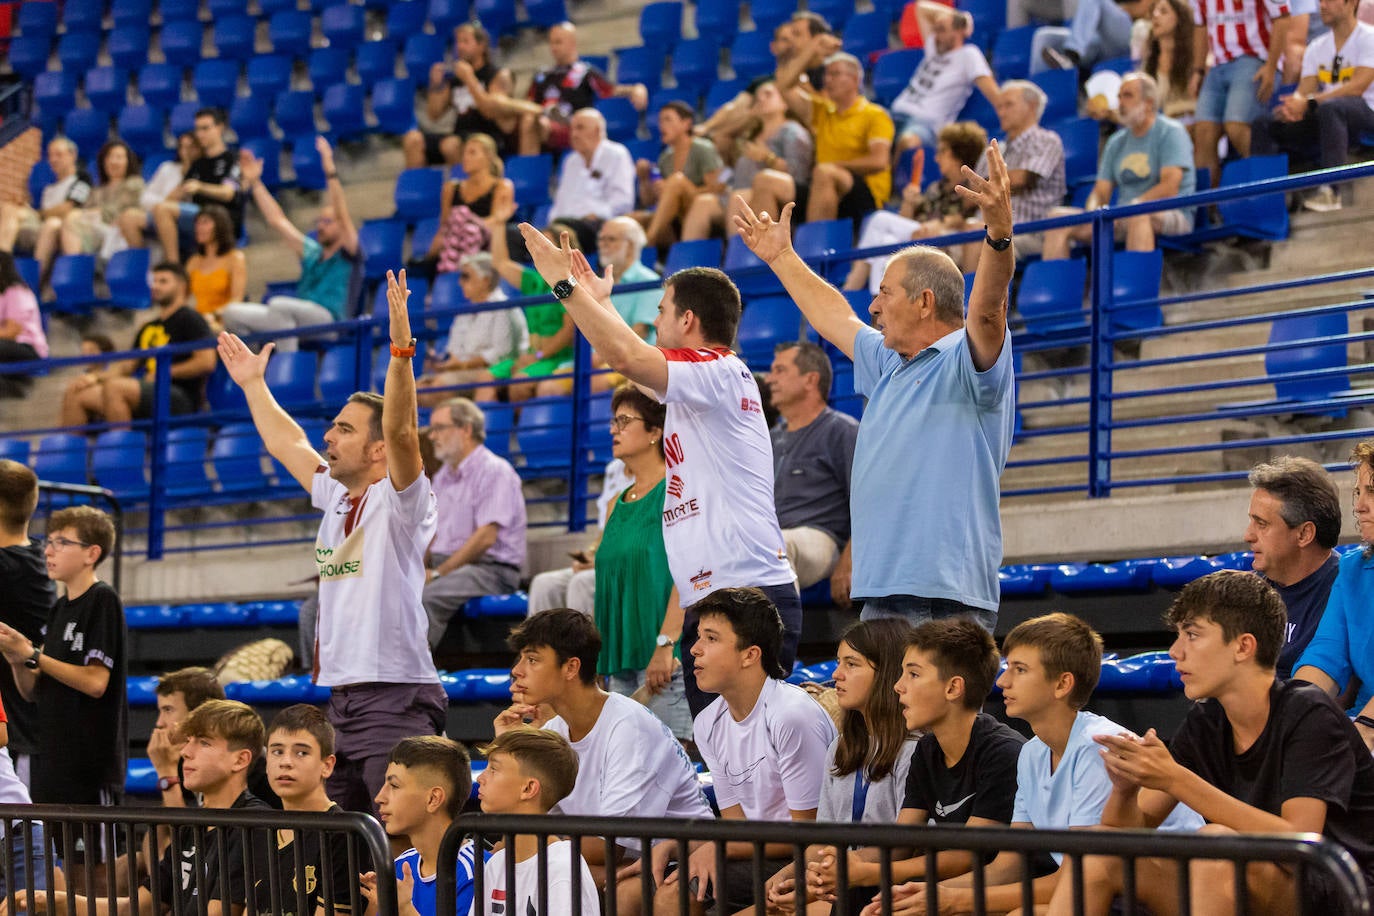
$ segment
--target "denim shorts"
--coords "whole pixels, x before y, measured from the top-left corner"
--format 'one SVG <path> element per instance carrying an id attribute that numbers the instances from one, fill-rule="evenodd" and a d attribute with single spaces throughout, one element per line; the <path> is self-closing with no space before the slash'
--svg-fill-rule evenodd
<path id="1" fill-rule="evenodd" d="M 1262 114 L 1263 107 L 1256 96 L 1255 76 L 1264 64 L 1258 57 L 1246 56 L 1212 68 L 1207 73 L 1200 88 L 1196 111 L 1196 122 L 1233 123 L 1249 124 Z"/>

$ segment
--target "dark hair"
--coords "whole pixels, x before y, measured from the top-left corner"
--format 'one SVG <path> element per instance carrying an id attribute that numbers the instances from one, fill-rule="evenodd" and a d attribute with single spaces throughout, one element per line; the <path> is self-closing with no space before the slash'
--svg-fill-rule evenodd
<path id="1" fill-rule="evenodd" d="M 38 499 L 38 479 L 33 470 L 21 463 L 7 459 L 0 459 L 0 526 L 10 531 L 17 531 L 29 523 L 36 508 Z"/>
<path id="2" fill-rule="evenodd" d="M 81 342 L 92 342 L 101 353 L 108 353 L 113 352 L 116 348 L 114 342 L 106 334 L 89 332 L 82 335 Z"/>
<path id="3" fill-rule="evenodd" d="M 667 278 L 664 286 L 673 290 L 675 307 L 678 313 L 690 310 L 696 317 L 706 343 L 729 346 L 734 343 L 742 309 L 739 290 L 725 273 L 715 268 L 689 267 L 678 271 Z"/>
<path id="4" fill-rule="evenodd" d="M 622 405 L 637 411 L 643 419 L 647 429 L 663 430 L 666 420 L 666 405 L 646 395 L 634 383 L 626 382 L 616 388 L 612 396 L 611 407 L 614 414 Z M 664 454 L 663 436 L 659 435 L 657 445 L 660 456 Z"/>
<path id="5" fill-rule="evenodd" d="M 227 114 L 223 108 L 215 106 L 199 108 L 195 113 L 194 119 L 198 120 L 202 117 L 210 117 L 217 125 L 222 127 L 226 125 L 227 121 Z"/>
<path id="6" fill-rule="evenodd" d="M 1164 616 L 1166 626 L 1177 630 L 1196 620 L 1207 619 L 1220 626 L 1225 641 L 1231 641 L 1246 633 L 1252 634 L 1256 641 L 1255 660 L 1264 669 L 1274 669 L 1285 640 L 1287 617 L 1286 607 L 1277 592 L 1262 578 L 1252 573 L 1235 570 L 1221 570 L 1192 581 L 1182 589 Z"/>
<path id="7" fill-rule="evenodd" d="M 230 751 L 249 750 L 254 760 L 261 753 L 265 739 L 263 722 L 259 715 L 249 706 L 239 701 L 213 698 L 197 706 L 180 726 L 181 735 L 187 738 L 217 738 L 225 740 Z"/>
<path id="8" fill-rule="evenodd" d="M 503 732 L 478 750 L 489 760 L 496 753 L 505 754 L 515 761 L 523 773 L 537 780 L 540 785 L 539 803 L 543 811 L 548 811 L 570 794 L 575 785 L 579 767 L 577 754 L 563 736 L 553 731 L 528 727 L 518 727 Z"/>
<path id="9" fill-rule="evenodd" d="M 177 262 L 164 260 L 153 266 L 151 270 L 152 273 L 169 273 L 179 278 L 183 285 L 189 284 L 189 278 L 183 266 Z"/>
<path id="10" fill-rule="evenodd" d="M 1315 540 L 1318 545 L 1329 550 L 1338 544 L 1341 528 L 1341 507 L 1339 494 L 1330 476 L 1323 467 L 1310 459 L 1292 456 L 1281 456 L 1250 470 L 1249 479 L 1251 486 L 1271 494 L 1281 502 L 1280 515 L 1289 528 L 1296 528 L 1310 520 L 1316 529 Z"/>
<path id="11" fill-rule="evenodd" d="M 978 710 L 991 691 L 998 670 L 1000 657 L 991 633 L 976 622 L 966 617 L 949 617 L 925 622 L 915 628 L 906 644 L 906 649 L 916 649 L 928 654 L 942 679 L 962 678 L 964 682 L 963 704 L 967 709 Z"/>
<path id="12" fill-rule="evenodd" d="M 937 136 L 937 142 L 945 144 L 959 162 L 972 168 L 977 164 L 988 144 L 987 134 L 985 129 L 974 121 L 957 121 L 947 125 L 940 130 Z"/>
<path id="13" fill-rule="evenodd" d="M 402 739 L 389 754 L 388 763 L 404 766 L 408 769 L 425 769 L 442 779 L 445 783 L 446 795 L 445 812 L 451 820 L 457 817 L 471 794 L 472 781 L 469 754 L 462 744 L 442 736 L 418 736 Z"/>
<path id="14" fill-rule="evenodd" d="M 693 605 L 700 620 L 712 615 L 726 618 L 736 635 L 736 647 L 740 652 L 756 645 L 760 650 L 760 663 L 769 677 L 777 679 L 785 678 L 789 673 L 782 666 L 779 660 L 784 632 L 784 628 L 778 610 L 764 592 L 757 588 L 747 587 L 718 589 Z"/>
<path id="15" fill-rule="evenodd" d="M 97 566 L 108 556 L 113 548 L 116 534 L 114 525 L 109 515 L 103 511 L 92 506 L 77 506 L 61 509 L 50 514 L 47 521 L 47 528 L 50 533 L 66 528 L 73 529 L 84 544 L 100 547 L 100 554 L 96 561 Z"/>
<path id="16" fill-rule="evenodd" d="M 1189 84 L 1193 70 L 1193 32 L 1195 25 L 1189 4 L 1183 0 L 1163 0 L 1173 9 L 1177 23 L 1173 37 L 1173 55 L 1168 75 L 1159 72 L 1160 43 L 1151 30 L 1141 70 L 1161 81 L 1167 79 L 1168 88 L 1175 90 L 1186 88 Z M 1168 91 L 1163 91 L 1164 96 L 1170 95 Z"/>
<path id="17" fill-rule="evenodd" d="M 518 653 L 528 648 L 546 647 L 553 651 L 560 666 L 574 658 L 580 661 L 579 678 L 586 685 L 595 683 L 597 672 L 597 661 L 602 645 L 601 637 L 592 619 L 582 612 L 567 608 L 554 608 L 534 614 L 512 629 L 507 641 L 509 648 Z"/>
<path id="18" fill-rule="evenodd" d="M 30 288 L 19 270 L 14 255 L 8 251 L 0 251 L 0 293 L 16 286 Z"/>
<path id="19" fill-rule="evenodd" d="M 852 624 L 840 639 L 874 666 L 873 683 L 862 711 L 845 710 L 841 719 L 832 775 L 842 777 L 855 772 L 862 766 L 869 781 L 878 782 L 891 774 L 908 736 L 897 696 L 892 687 L 899 679 L 902 671 L 904 646 L 912 631 L 910 624 L 900 618 L 881 618 Z"/>
<path id="20" fill-rule="evenodd" d="M 951 16 L 951 25 L 958 31 L 962 37 L 964 32 L 968 29 L 970 22 L 970 18 L 966 12 L 955 10 Z"/>
<path id="21" fill-rule="evenodd" d="M 350 395 L 346 403 L 352 403 L 361 404 L 371 409 L 372 413 L 369 420 L 368 430 L 369 442 L 382 440 L 384 436 L 382 428 L 382 420 L 384 405 L 384 400 L 382 396 L 373 392 L 358 391 Z"/>
<path id="22" fill-rule="evenodd" d="M 483 50 L 483 58 L 486 63 L 491 63 L 491 45 L 490 34 L 480 22 L 472 21 L 467 21 L 456 26 L 453 33 L 456 46 L 456 38 L 459 33 L 465 30 L 470 31 Z"/>
<path id="23" fill-rule="evenodd" d="M 159 696 L 169 696 L 174 693 L 181 692 L 188 711 L 193 710 L 209 700 L 221 700 L 225 698 L 224 690 L 213 671 L 206 667 L 194 666 L 180 669 L 160 677 L 154 692 Z"/>
<path id="24" fill-rule="evenodd" d="M 213 254 L 220 255 L 227 254 L 235 248 L 236 237 L 232 218 L 227 208 L 219 204 L 207 204 L 202 207 L 195 219 L 208 218 L 213 222 L 214 228 L 213 244 L 216 250 Z M 200 246 L 201 254 L 207 254 L 206 246 Z"/>
<path id="25" fill-rule="evenodd" d="M 277 732 L 309 733 L 316 741 L 322 757 L 330 757 L 335 751 L 335 729 L 320 708 L 309 704 L 300 703 L 289 706 L 277 713 L 267 730 L 268 737 Z"/>
<path id="26" fill-rule="evenodd" d="M 818 13 L 807 11 L 799 11 L 792 14 L 790 21 L 804 23 L 811 37 L 823 34 L 832 34 L 833 30 L 827 19 Z"/>
<path id="27" fill-rule="evenodd" d="M 1067 698 L 1069 705 L 1076 709 L 1082 709 L 1087 703 L 1100 678 L 1103 639 L 1085 621 L 1068 613 L 1052 613 L 1021 622 L 1004 638 L 1002 652 L 1007 657 L 1015 649 L 1023 646 L 1037 649 L 1047 677 L 1053 679 L 1064 673 L 1070 673 L 1074 679 L 1074 688 Z"/>
<path id="28" fill-rule="evenodd" d="M 822 400 L 828 399 L 833 379 L 833 369 L 829 358 L 821 347 L 808 341 L 785 341 L 776 345 L 775 353 L 795 351 L 794 361 L 798 369 L 803 375 L 814 372 L 818 374 L 818 388 Z"/>
<path id="29" fill-rule="evenodd" d="M 139 176 L 141 166 L 141 160 L 131 147 L 122 140 L 117 139 L 106 142 L 100 149 L 96 157 L 96 166 L 100 184 L 104 185 L 110 180 L 105 165 L 106 156 L 115 148 L 123 148 L 126 153 L 128 164 L 126 171 L 126 178 Z"/>
<path id="30" fill-rule="evenodd" d="M 672 111 L 681 118 L 686 120 L 690 123 L 694 123 L 696 119 L 696 113 L 694 108 L 685 101 L 675 99 L 665 103 L 660 107 L 659 112 L 668 111 Z"/>

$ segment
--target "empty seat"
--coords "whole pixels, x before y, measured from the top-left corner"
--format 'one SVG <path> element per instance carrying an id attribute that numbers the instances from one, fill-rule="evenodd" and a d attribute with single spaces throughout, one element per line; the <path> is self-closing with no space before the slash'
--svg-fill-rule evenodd
<path id="1" fill-rule="evenodd" d="M 397 178 L 394 195 L 396 209 L 395 217 L 407 224 L 413 224 L 424 218 L 437 217 L 440 211 L 444 179 L 443 170 L 434 168 L 404 169 Z"/>
<path id="2" fill-rule="evenodd" d="M 190 67 L 200 60 L 202 55 L 203 31 L 201 24 L 197 21 L 177 21 L 164 23 L 159 35 L 159 44 L 166 62 L 175 66 L 185 68 Z"/>
<path id="3" fill-rule="evenodd" d="M 427 82 L 429 71 L 433 64 L 444 60 L 445 42 L 443 36 L 418 33 L 409 36 L 405 41 L 403 51 L 403 58 L 408 78 L 414 83 L 423 85 Z"/>
<path id="4" fill-rule="evenodd" d="M 75 143 L 80 157 L 87 162 L 94 162 L 99 150 L 109 137 L 110 113 L 92 108 L 78 108 L 68 113 L 63 120 L 63 134 Z"/>
<path id="5" fill-rule="evenodd" d="M 290 90 L 279 94 L 274 107 L 274 119 L 284 138 L 289 142 L 295 141 L 298 146 L 304 144 L 308 139 L 312 145 L 316 129 L 314 110 L 314 95 L 308 91 L 300 90 Z"/>
<path id="6" fill-rule="evenodd" d="M 1347 342 L 1344 337 L 1349 331 L 1347 313 L 1338 311 L 1300 314 L 1275 319 L 1271 326 L 1269 345 L 1279 347 L 1265 352 L 1265 368 L 1273 382 L 1277 397 L 1282 400 L 1310 401 L 1324 399 L 1350 389 L 1349 373 L 1331 372 L 1313 377 L 1281 378 L 1287 374 L 1303 374 L 1344 368 L 1348 365 Z M 1305 346 L 1282 346 L 1305 341 Z"/>
<path id="7" fill-rule="evenodd" d="M 778 26 L 788 21 L 796 8 L 795 0 L 749 0 L 750 16 L 756 29 L 770 36 Z"/>
<path id="8" fill-rule="evenodd" d="M 739 31 L 740 0 L 700 0 L 697 4 L 694 19 L 698 35 L 715 35 L 724 43 L 732 41 Z"/>
<path id="9" fill-rule="evenodd" d="M 524 463 L 522 470 L 535 473 L 555 473 L 566 470 L 570 464 L 572 412 L 571 399 L 566 397 L 534 398 L 522 403 L 516 438 Z"/>
<path id="10" fill-rule="evenodd" d="M 394 39 L 387 38 L 363 42 L 356 54 L 355 66 L 361 81 L 365 86 L 373 86 L 372 96 L 375 110 L 377 103 L 377 82 L 394 78 L 398 45 Z M 407 88 L 411 95 L 407 98 L 407 102 L 413 102 L 413 87 L 408 81 Z M 417 5 L 417 0 L 409 0 L 397 6 Z"/>
<path id="11" fill-rule="evenodd" d="M 776 295 L 782 292 L 781 285 L 767 265 L 745 246 L 742 239 L 737 235 L 732 235 L 726 245 L 723 268 L 731 277 L 747 301 L 753 296 Z"/>
<path id="12" fill-rule="evenodd" d="M 1157 302 L 1163 265 L 1163 251 L 1157 249 L 1150 252 L 1115 252 L 1112 256 L 1113 303 L 1108 324 L 1114 332 L 1124 330 L 1146 330 L 1163 326 L 1162 310 Z M 1145 304 L 1128 305 L 1133 302 Z"/>
<path id="13" fill-rule="evenodd" d="M 247 140 L 270 137 L 270 126 L 271 108 L 262 96 L 250 95 L 233 98 L 229 113 L 229 124 L 236 135 L 240 144 Z"/>
<path id="14" fill-rule="evenodd" d="M 974 89 L 958 116 L 958 120 L 974 122 L 984 128 L 990 136 L 1000 133 L 1000 121 L 993 103 L 981 91 Z"/>
<path id="15" fill-rule="evenodd" d="M 115 113 L 127 103 L 127 93 L 129 81 L 129 74 L 127 70 L 111 66 L 100 66 L 92 69 L 86 73 L 83 86 L 86 97 L 92 108 L 111 114 Z"/>
<path id="16" fill-rule="evenodd" d="M 715 37 L 701 37 L 680 42 L 672 52 L 672 74 L 680 87 L 692 87 L 695 94 L 692 99 L 700 99 L 701 87 L 715 81 L 718 77 L 720 54 L 720 45 Z"/>
<path id="17" fill-rule="evenodd" d="M 158 10 L 164 26 L 170 22 L 177 22 L 194 21 L 198 19 L 200 11 L 200 0 L 158 0 Z"/>
<path id="18" fill-rule="evenodd" d="M 662 74 L 665 63 L 665 57 L 662 49 L 638 46 L 618 49 L 616 53 L 616 81 L 620 84 L 639 83 L 645 85 L 649 92 L 653 92 L 661 86 Z"/>
<path id="19" fill-rule="evenodd" d="M 345 3 L 326 8 L 321 15 L 321 30 L 331 47 L 351 51 L 362 42 L 364 35 L 364 11 L 361 7 Z"/>
<path id="20" fill-rule="evenodd" d="M 1040 27 L 1034 24 L 1013 28 L 1003 29 L 994 41 L 991 65 L 1001 80 L 1013 79 L 1025 79 L 1029 76 L 1031 60 L 1031 43 L 1035 30 Z"/>
<path id="21" fill-rule="evenodd" d="M 97 301 L 94 289 L 95 259 L 94 255 L 63 255 L 56 259 L 53 266 L 50 281 L 55 297 L 53 305 L 54 310 L 61 313 L 83 315 L 89 313 Z"/>
<path id="22" fill-rule="evenodd" d="M 854 14 L 843 29 L 843 50 L 856 56 L 866 62 L 870 56 L 887 50 L 890 43 L 891 24 L 885 14 L 878 10 Z"/>
<path id="23" fill-rule="evenodd" d="M 148 153 L 162 149 L 164 145 L 164 125 L 165 115 L 163 110 L 146 104 L 126 106 L 120 113 L 117 119 L 117 132 L 142 158 L 148 158 Z"/>
<path id="24" fill-rule="evenodd" d="M 1089 328 L 1088 315 L 1084 309 L 1083 298 L 1087 272 L 1086 260 L 1080 258 L 1034 261 L 1027 265 L 1017 294 L 1016 307 L 1025 323 L 1025 332 L 1033 338 L 1061 338 L 1086 334 Z"/>
<path id="25" fill-rule="evenodd" d="M 216 19 L 212 30 L 213 42 L 220 59 L 239 61 L 251 60 L 255 53 L 256 20 L 246 15 L 228 15 Z"/>
<path id="26" fill-rule="evenodd" d="M 389 5 L 386 14 L 386 34 L 392 36 L 408 35 L 422 32 L 427 12 L 426 4 L 421 0 L 398 0 Z M 452 26 L 442 27 L 436 24 L 436 30 L 441 34 L 449 34 L 452 30 Z"/>
<path id="27" fill-rule="evenodd" d="M 1077 185 L 1095 180 L 1097 168 L 1100 127 L 1097 121 L 1089 118 L 1080 118 L 1061 124 L 1056 130 L 1062 141 L 1064 153 L 1066 185 L 1071 188 Z"/>
<path id="28" fill-rule="evenodd" d="M 199 101 L 182 101 L 173 106 L 168 116 L 168 127 L 174 137 L 193 131 L 196 114 L 202 107 Z"/>
<path id="29" fill-rule="evenodd" d="M 270 19 L 268 30 L 270 42 L 274 53 L 303 58 L 309 53 L 313 26 L 310 12 L 289 9 L 273 13 Z"/>
<path id="30" fill-rule="evenodd" d="M 165 483 L 167 494 L 174 499 L 206 496 L 212 492 L 206 467 L 209 445 L 208 429 L 200 426 L 182 426 L 168 430 L 165 457 Z"/>
<path id="31" fill-rule="evenodd" d="M 341 83 L 325 89 L 321 109 L 335 140 L 349 139 L 364 133 L 366 129 L 366 123 L 364 119 L 364 97 L 363 86 Z"/>
<path id="32" fill-rule="evenodd" d="M 449 35 L 459 25 L 469 20 L 471 7 L 470 0 L 427 0 L 427 16 L 428 20 L 440 35 Z"/>
<path id="33" fill-rule="evenodd" d="M 93 444 L 91 454 L 91 473 L 97 485 L 113 491 L 122 502 L 146 500 L 148 495 L 147 466 L 147 434 L 141 430 L 115 429 L 100 433 Z"/>
<path id="34" fill-rule="evenodd" d="M 274 353 L 266 369 L 266 381 L 275 398 L 285 406 L 315 405 L 318 401 L 315 390 L 316 383 L 317 357 L 314 351 L 297 351 L 284 353 Z"/>
<path id="35" fill-rule="evenodd" d="M 27 440 L 15 438 L 0 438 L 0 459 L 8 460 L 27 465 L 30 457 L 30 445 Z"/>
<path id="36" fill-rule="evenodd" d="M 128 70 L 134 71 L 142 67 L 148 62 L 149 38 L 149 30 L 145 21 L 143 25 L 117 25 L 107 37 L 107 51 L 114 66 Z"/>
<path id="37" fill-rule="evenodd" d="M 216 434 L 211 453 L 211 457 L 220 491 L 227 493 L 244 493 L 255 490 L 267 490 L 269 482 L 262 466 L 263 453 L 261 439 L 253 424 L 232 424 L 224 427 Z"/>
<path id="38" fill-rule="evenodd" d="M 525 7 L 528 25 L 534 28 L 547 29 L 562 22 L 568 21 L 570 17 L 564 0 L 525 0 Z"/>
<path id="39" fill-rule="evenodd" d="M 394 269 L 403 262 L 403 249 L 406 226 L 400 219 L 367 220 L 358 230 L 359 248 L 364 257 L 364 275 L 368 281 L 377 281 L 385 278 L 387 271 Z"/>
<path id="40" fill-rule="evenodd" d="M 634 138 L 638 130 L 640 114 L 627 97 L 613 97 L 605 99 L 597 99 L 594 107 L 602 114 L 606 121 L 606 134 L 608 138 L 617 142 Z"/>
<path id="41" fill-rule="evenodd" d="M 659 0 L 644 5 L 640 14 L 639 29 L 642 45 L 664 48 L 670 51 L 682 39 L 683 4 L 678 0 Z M 698 34 L 708 34 L 701 27 L 698 22 Z"/>
<path id="42" fill-rule="evenodd" d="M 58 4 L 54 2 L 27 2 L 20 5 L 17 11 L 16 23 L 19 33 L 25 38 L 44 38 L 50 40 L 56 35 L 58 19 Z"/>
<path id="43" fill-rule="evenodd" d="M 102 28 L 105 9 L 105 0 L 64 0 L 61 20 L 67 33 L 78 32 L 98 33 Z M 22 5 L 32 5 L 27 3 Z"/>
<path id="44" fill-rule="evenodd" d="M 147 278 L 150 264 L 149 248 L 121 250 L 110 257 L 105 267 L 105 278 L 110 294 L 108 302 L 113 307 L 137 310 L 148 308 L 150 301 L 150 292 Z"/>
<path id="45" fill-rule="evenodd" d="M 1072 70 L 1047 70 L 1032 76 L 1030 80 L 1044 90 L 1048 98 L 1041 120 L 1042 125 L 1053 125 L 1059 122 L 1077 117 L 1078 83 L 1077 71 Z"/>
<path id="46" fill-rule="evenodd" d="M 152 0 L 120 0 L 112 5 L 113 26 L 117 29 L 127 26 L 139 26 L 146 32 L 152 17 Z"/>
<path id="47" fill-rule="evenodd" d="M 531 209 L 536 208 L 550 201 L 549 187 L 552 176 L 552 157 L 546 153 L 527 156 L 514 156 L 507 159 L 505 165 L 505 175 L 515 185 L 515 199 L 522 208 Z"/>
<path id="48" fill-rule="evenodd" d="M 877 58 L 872 71 L 873 92 L 876 101 L 885 106 L 890 106 L 895 97 L 906 87 L 922 60 L 925 53 L 920 49 L 910 49 L 904 48 L 888 51 Z"/>
<path id="49" fill-rule="evenodd" d="M 203 60 L 195 66 L 193 78 L 193 85 L 196 91 L 198 101 L 201 106 L 211 106 L 228 110 L 232 105 L 236 95 L 240 66 L 237 61 L 224 59 Z"/>
<path id="50" fill-rule="evenodd" d="M 664 275 L 670 275 L 678 270 L 689 267 L 705 267 L 720 268 L 722 258 L 722 245 L 719 239 L 707 239 L 703 240 L 682 241 L 675 243 L 670 247 L 664 266 Z"/>
<path id="51" fill-rule="evenodd" d="M 474 0 L 474 11 L 477 18 L 492 37 L 497 40 L 516 31 L 517 21 L 514 5 L 504 0 Z"/>
<path id="52" fill-rule="evenodd" d="M 55 126 L 60 119 L 75 107 L 75 99 L 77 83 L 74 73 L 63 71 L 46 71 L 38 75 L 33 82 L 33 100 L 40 110 L 40 118 L 43 123 Z"/>
<path id="53" fill-rule="evenodd" d="M 320 159 L 314 145 L 315 139 L 313 132 L 309 136 L 296 137 L 291 154 L 291 162 L 297 185 L 302 188 L 314 190 L 323 190 L 326 183 Z"/>
<path id="54" fill-rule="evenodd" d="M 180 67 L 169 64 L 148 64 L 138 72 L 138 91 L 145 103 L 166 110 L 181 100 L 183 73 Z"/>
<path id="55" fill-rule="evenodd" d="M 41 437 L 34 452 L 33 470 L 40 480 L 54 483 L 87 484 L 87 444 L 85 436 L 72 433 L 55 433 Z"/>
<path id="56" fill-rule="evenodd" d="M 756 30 L 738 33 L 732 42 L 730 49 L 730 63 L 737 77 L 747 80 L 771 74 L 776 66 L 770 47 L 771 34 Z"/>
<path id="57" fill-rule="evenodd" d="M 346 82 L 346 74 L 350 62 L 351 50 L 339 47 L 316 48 L 311 52 L 308 62 L 308 70 L 313 90 L 317 96 L 322 96 L 328 88 Z"/>
<path id="58" fill-rule="evenodd" d="M 805 222 L 798 226 L 795 238 L 795 248 L 799 255 L 821 271 L 832 282 L 840 283 L 849 270 L 850 261 L 832 258 L 837 253 L 852 249 L 854 241 L 852 220 L 847 219 Z M 822 265 L 817 264 L 823 259 L 833 259 Z"/>
<path id="59" fill-rule="evenodd" d="M 281 185 L 280 164 L 282 148 L 280 142 L 269 136 L 240 138 L 240 148 L 247 150 L 263 162 L 263 172 L 261 180 L 269 190 L 275 190 Z"/>
<path id="60" fill-rule="evenodd" d="M 374 82 L 371 97 L 373 113 L 377 121 L 377 128 L 381 133 L 395 135 L 403 134 L 414 126 L 414 87 L 408 79 L 388 78 Z"/>
<path id="61" fill-rule="evenodd" d="M 83 73 L 96 65 L 97 59 L 102 37 L 100 31 L 91 31 L 73 32 L 69 31 L 58 40 L 57 55 L 64 71 L 72 74 Z"/>
<path id="62" fill-rule="evenodd" d="M 851 0 L 808 0 L 807 10 L 822 16 L 828 23 L 836 35 L 848 35 L 850 18 L 854 13 L 856 4 Z"/>
<path id="63" fill-rule="evenodd" d="M 775 347 L 779 342 L 799 340 L 801 321 L 800 312 L 788 296 L 757 296 L 749 299 L 743 311 L 737 335 L 739 354 L 746 364 L 755 369 L 765 369 L 771 364 Z"/>
<path id="64" fill-rule="evenodd" d="M 366 364 L 360 376 L 355 365 L 356 351 L 352 345 L 331 348 L 325 351 L 321 361 L 317 379 L 322 402 L 327 405 L 342 404 L 350 394 L 366 387 L 366 380 L 370 372 L 370 360 L 365 360 Z"/>
<path id="65" fill-rule="evenodd" d="M 704 102 L 704 112 L 708 118 L 726 104 L 731 101 L 747 88 L 748 81 L 736 77 L 736 78 L 715 81 L 708 90 Z"/>
<path id="66" fill-rule="evenodd" d="M 293 58 L 285 55 L 272 54 L 270 55 L 259 55 L 247 69 L 247 83 L 251 94 L 263 98 L 270 107 L 281 93 L 289 90 L 294 66 Z"/>
<path id="67" fill-rule="evenodd" d="M 1279 240 L 1287 238 L 1289 230 L 1288 214 L 1283 193 L 1279 193 L 1256 198 L 1219 202 L 1217 206 L 1222 218 L 1222 222 L 1232 233 L 1258 239 Z M 1286 176 L 1288 172 L 1288 155 L 1268 155 L 1228 161 L 1223 167 L 1219 186 L 1223 187 Z"/>

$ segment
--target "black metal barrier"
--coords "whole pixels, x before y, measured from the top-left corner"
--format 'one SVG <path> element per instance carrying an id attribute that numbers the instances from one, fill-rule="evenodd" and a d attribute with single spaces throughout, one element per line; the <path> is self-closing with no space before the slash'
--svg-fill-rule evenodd
<path id="1" fill-rule="evenodd" d="M 374 916 L 397 916 L 397 900 L 393 861 L 387 837 L 376 820 L 365 814 L 288 812 L 271 809 L 190 809 L 0 804 L 0 824 L 5 825 L 0 860 L 5 876 L 5 898 L 11 915 L 22 910 L 77 916 L 148 912 L 161 916 L 206 916 L 210 900 L 218 900 L 224 915 L 241 905 L 249 916 L 315 916 L 317 912 L 362 914 L 367 907 L 358 879 L 359 873 L 376 872 Z M 63 882 L 69 890 L 76 883 L 86 891 L 81 896 L 56 889 L 58 864 L 53 853 L 62 858 Z M 169 896 L 157 877 L 162 866 L 170 867 L 171 891 Z M 39 905 L 16 907 L 19 890 Z M 135 894 L 152 907 L 127 904 L 126 898 Z M 280 831 L 291 831 L 291 844 L 285 853 Z M 82 862 L 75 862 L 70 853 L 80 848 Z M 140 858 L 147 867 L 141 875 Z"/>
<path id="2" fill-rule="evenodd" d="M 1328 891 L 1321 916 L 1369 914 L 1371 904 L 1362 874 L 1347 850 L 1314 834 L 1206 835 L 1140 830 L 1046 830 L 970 827 L 607 818 L 467 815 L 457 819 L 446 834 L 438 852 L 437 914 L 453 913 L 456 903 L 456 863 L 462 842 L 471 839 L 479 850 L 502 840 L 508 848 L 516 834 L 538 837 L 536 911 L 581 914 L 581 868 L 571 868 L 571 900 L 547 900 L 547 882 L 552 856 L 569 855 L 566 850 L 545 854 L 549 837 L 602 840 L 608 861 L 615 861 L 615 846 L 629 838 L 638 849 L 665 842 L 675 847 L 672 858 L 681 862 L 698 843 L 715 844 L 716 875 L 727 875 L 725 843 L 747 844 L 753 852 L 744 894 L 756 902 L 758 916 L 765 912 L 764 884 L 779 868 L 776 845 L 787 847 L 795 875 L 805 875 L 807 846 L 826 845 L 841 849 L 864 847 L 878 850 L 882 913 L 893 912 L 892 859 L 924 852 L 927 873 L 936 874 L 936 855 L 946 850 L 972 853 L 973 913 L 988 913 L 983 901 L 986 865 L 1002 851 L 1021 853 L 1020 904 L 1023 913 L 1033 913 L 1032 861 L 1057 852 L 1076 863 L 1084 856 L 1120 857 L 1125 863 L 1125 888 L 1119 911 L 1129 916 L 1148 911 L 1134 900 L 1137 860 L 1151 858 L 1184 863 L 1194 860 L 1229 860 L 1240 877 L 1249 863 L 1273 863 L 1294 868 L 1299 889 L 1312 877 Z M 526 916 L 519 903 L 529 891 L 517 888 L 514 858 L 507 856 L 503 875 L 506 916 Z M 602 911 L 607 916 L 631 916 L 618 913 L 616 869 L 607 869 Z M 484 916 L 485 878 L 479 855 L 474 870 L 473 916 Z M 1073 883 L 1073 913 L 1085 912 L 1081 870 L 1072 867 L 1062 879 Z M 1180 867 L 1179 914 L 1190 914 L 1188 869 Z M 833 909 L 838 916 L 856 916 L 860 904 L 840 892 Z M 677 913 L 690 912 L 688 882 L 674 882 Z M 647 867 L 637 876 L 642 901 L 654 896 L 653 879 Z M 927 913 L 939 913 L 939 884 L 926 884 Z M 836 856 L 838 887 L 849 886 L 847 856 Z M 1249 912 L 1244 881 L 1236 887 L 1235 914 Z M 1297 913 L 1316 915 L 1317 904 L 1299 891 Z M 798 893 L 794 909 L 798 916 L 806 912 L 806 902 Z M 736 897 L 742 889 L 725 887 L 727 896 Z M 640 911 L 653 911 L 647 901 Z"/>

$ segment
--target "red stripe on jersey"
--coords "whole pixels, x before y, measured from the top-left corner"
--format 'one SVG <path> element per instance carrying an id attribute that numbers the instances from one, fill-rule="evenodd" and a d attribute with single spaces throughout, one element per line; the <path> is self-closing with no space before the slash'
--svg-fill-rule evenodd
<path id="1" fill-rule="evenodd" d="M 733 352 L 728 347 L 697 348 L 660 348 L 661 351 L 669 361 L 694 362 L 709 362 L 729 355 Z"/>

